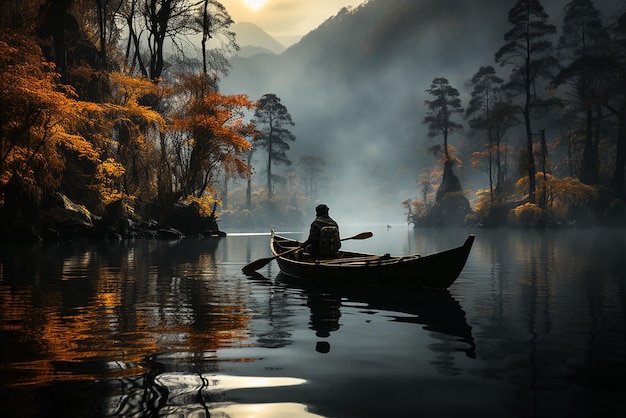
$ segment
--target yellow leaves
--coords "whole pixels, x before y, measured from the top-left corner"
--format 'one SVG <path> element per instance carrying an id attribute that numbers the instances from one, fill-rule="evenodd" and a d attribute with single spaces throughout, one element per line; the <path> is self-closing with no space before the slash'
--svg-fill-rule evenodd
<path id="1" fill-rule="evenodd" d="M 66 75 L 72 86 L 63 85 L 53 63 L 46 61 L 33 33 L 26 30 L 9 32 L 0 30 L 0 92 L 3 104 L 0 108 L 0 167 L 0 187 L 14 175 L 39 188 L 58 189 L 67 174 L 73 179 L 85 179 L 85 184 L 70 185 L 76 191 L 93 190 L 98 192 L 103 204 L 134 194 L 147 202 L 158 193 L 175 191 L 180 188 L 190 195 L 203 196 L 198 204 L 208 209 L 217 199 L 205 197 L 213 192 L 213 185 L 218 175 L 247 174 L 249 170 L 244 153 L 252 148 L 248 139 L 255 131 L 254 125 L 244 121 L 246 113 L 255 106 L 245 95 L 223 95 L 217 91 L 216 80 L 206 75 L 185 75 L 177 85 L 156 84 L 150 80 L 120 73 L 97 70 L 87 66 L 69 66 Z M 173 108 L 170 121 L 146 103 L 158 103 L 162 98 Z M 85 100 L 92 99 L 100 103 L 79 100 L 79 95 Z"/>
<path id="2" fill-rule="evenodd" d="M 476 201 L 474 207 L 474 211 L 478 213 L 485 214 L 487 211 L 493 204 L 491 197 L 491 192 L 487 189 L 480 189 L 475 193 Z"/>
<path id="3" fill-rule="evenodd" d="M 188 196 L 185 200 L 190 203 L 194 203 L 198 205 L 199 212 L 200 216 L 206 217 L 210 217 L 212 214 L 212 208 L 214 204 L 221 204 L 220 200 L 212 196 L 205 195 L 201 197 Z"/>
<path id="4" fill-rule="evenodd" d="M 42 64 L 41 55 L 41 51 L 34 36 L 17 31 L 0 31 L 0 71 L 24 75 L 28 74 L 36 78 L 46 68 Z"/>
<path id="5" fill-rule="evenodd" d="M 87 159 L 93 161 L 97 161 L 99 156 L 98 151 L 94 148 L 92 143 L 83 137 L 79 135 L 74 135 L 68 134 L 64 132 L 59 132 L 58 135 L 60 142 L 68 149 L 77 153 L 79 157 Z"/>
<path id="6" fill-rule="evenodd" d="M 111 158 L 108 158 L 100 163 L 99 170 L 99 174 L 108 178 L 117 178 L 121 177 L 124 173 L 125 169 L 122 165 Z"/>
<path id="7" fill-rule="evenodd" d="M 511 226 L 517 226 L 521 227 L 536 226 L 542 223 L 545 218 L 546 212 L 536 204 L 530 203 L 525 203 L 525 204 L 518 206 L 510 211 L 508 217 L 508 221 Z"/>
<path id="8" fill-rule="evenodd" d="M 134 77 L 117 72 L 111 72 L 110 77 L 112 87 L 113 103 L 124 106 L 133 100 L 136 104 L 142 97 L 150 95 L 160 96 L 160 88 L 148 79 L 143 77 Z"/>
<path id="9" fill-rule="evenodd" d="M 587 204 L 589 201 L 598 197 L 598 192 L 596 188 L 592 186 L 584 184 L 577 179 L 571 177 L 567 177 L 560 179 L 554 177 L 550 177 L 549 183 L 550 189 L 554 192 L 555 197 L 569 204 Z"/>
<path id="10" fill-rule="evenodd" d="M 187 172 L 190 179 L 199 174 L 205 177 L 209 177 L 212 170 L 219 168 L 223 169 L 227 174 L 246 175 L 250 171 L 249 167 L 243 160 L 243 153 L 251 149 L 251 145 L 245 136 L 251 136 L 255 130 L 253 124 L 243 122 L 246 109 L 252 109 L 255 104 L 244 95 L 223 95 L 209 86 L 203 76 L 197 76 L 197 78 L 185 77 L 181 86 L 188 86 L 191 90 L 184 92 L 181 96 L 182 104 L 180 109 L 172 115 L 170 128 L 178 132 L 179 146 L 188 146 L 193 160 Z M 189 194 L 197 194 L 197 191 Z"/>
<path id="11" fill-rule="evenodd" d="M 135 123 L 144 126 L 157 126 L 162 130 L 165 126 L 165 121 L 161 115 L 151 107 L 140 105 L 139 103 L 141 99 L 147 96 L 154 96 L 158 97 L 161 93 L 160 89 L 148 79 L 141 77 L 133 77 L 116 72 L 110 74 L 112 93 L 113 98 L 112 103 L 106 106 L 114 120 L 119 120 L 120 117 L 127 117 Z"/>
<path id="12" fill-rule="evenodd" d="M 567 177 L 560 179 L 555 177 L 549 176 L 546 188 L 549 199 L 551 212 L 557 217 L 562 218 L 566 218 L 571 208 L 576 207 L 581 207 L 589 205 L 593 200 L 597 199 L 599 195 L 598 191 L 595 187 L 581 183 L 578 179 Z M 541 190 L 543 180 L 542 176 L 538 176 L 539 184 L 538 190 Z"/>
<path id="13" fill-rule="evenodd" d="M 569 211 L 573 208 L 589 206 L 593 201 L 599 197 L 599 193 L 596 187 L 584 184 L 577 179 L 570 177 L 559 178 L 546 173 L 544 181 L 544 173 L 538 172 L 536 175 L 536 196 L 545 198 L 545 208 L 548 214 L 554 219 L 559 220 L 567 219 Z M 528 188 L 528 177 L 527 176 L 517 180 L 516 187 L 520 190 L 524 190 Z"/>
<path id="14" fill-rule="evenodd" d="M 412 208 L 412 210 L 414 214 L 417 218 L 424 218 L 427 214 L 427 210 L 426 205 L 423 201 L 419 200 L 416 199 L 411 202 Z"/>
<path id="15" fill-rule="evenodd" d="M 122 165 L 111 158 L 109 158 L 100 163 L 97 169 L 96 178 L 97 182 L 96 186 L 102 198 L 102 202 L 106 205 L 110 203 L 121 199 L 123 195 L 118 186 L 119 180 L 125 173 L 125 169 Z"/>

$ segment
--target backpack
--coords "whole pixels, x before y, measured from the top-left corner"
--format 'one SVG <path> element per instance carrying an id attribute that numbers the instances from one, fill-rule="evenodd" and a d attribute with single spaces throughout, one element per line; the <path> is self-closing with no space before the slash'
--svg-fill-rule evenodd
<path id="1" fill-rule="evenodd" d="M 321 255 L 336 255 L 341 246 L 338 227 L 334 226 L 327 226 L 322 227 L 320 231 L 318 247 L 318 253 Z"/>

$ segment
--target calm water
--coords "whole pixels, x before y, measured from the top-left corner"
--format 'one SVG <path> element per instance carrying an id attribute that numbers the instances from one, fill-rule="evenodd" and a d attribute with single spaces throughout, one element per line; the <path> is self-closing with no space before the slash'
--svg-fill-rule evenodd
<path id="1" fill-rule="evenodd" d="M 460 245 L 470 231 L 478 236 L 464 272 L 449 291 L 426 291 L 384 288 L 350 288 L 297 282 L 280 276 L 275 262 L 262 269 L 258 277 L 244 277 L 240 267 L 258 258 L 270 256 L 268 235 L 231 235 L 219 241 L 185 239 L 179 242 L 85 243 L 23 247 L 3 244 L 0 257 L 0 410 L 5 417 L 82 416 L 262 417 L 626 417 L 626 231 L 603 231 L 417 230 L 398 225 L 390 229 L 374 226 L 341 228 L 344 237 L 371 230 L 375 237 L 365 241 L 344 241 L 344 248 L 397 255 L 432 252 Z"/>

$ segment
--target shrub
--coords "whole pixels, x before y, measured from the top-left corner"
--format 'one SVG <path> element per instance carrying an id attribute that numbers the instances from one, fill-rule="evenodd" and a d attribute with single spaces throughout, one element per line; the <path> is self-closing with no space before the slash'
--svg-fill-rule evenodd
<path id="1" fill-rule="evenodd" d="M 520 227 L 528 227 L 545 226 L 547 219 L 547 215 L 545 210 L 541 208 L 536 204 L 530 203 L 526 203 L 516 207 L 509 212 L 508 217 L 509 226 Z"/>

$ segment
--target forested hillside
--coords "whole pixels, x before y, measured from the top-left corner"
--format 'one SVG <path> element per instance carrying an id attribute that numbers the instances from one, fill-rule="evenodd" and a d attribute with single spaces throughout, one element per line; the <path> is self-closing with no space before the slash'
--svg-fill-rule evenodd
<path id="1" fill-rule="evenodd" d="M 216 233 L 215 212 L 219 200 L 215 186 L 225 176 L 248 176 L 250 171 L 244 157 L 251 147 L 247 138 L 255 131 L 251 124 L 243 121 L 244 112 L 255 106 L 245 95 L 221 95 L 217 85 L 218 75 L 228 70 L 227 56 L 238 47 L 229 28 L 232 21 L 223 6 L 216 1 L 190 2 L 178 0 L 151 1 L 7 0 L 0 7 L 0 83 L 2 94 L 0 110 L 0 228 L 4 236 L 55 236 L 59 238 L 87 234 L 100 237 L 166 233 Z M 199 34 L 203 40 L 214 39 L 211 48 L 204 42 L 194 50 L 201 59 L 186 59 L 185 36 L 189 34 Z M 179 231 L 165 228 L 175 226 Z"/>
<path id="2" fill-rule="evenodd" d="M 345 212 L 358 211 L 377 212 L 376 220 L 393 211 L 392 202 L 404 201 L 411 220 L 435 206 L 444 171 L 442 135 L 431 134 L 426 118 L 434 80 L 443 79 L 460 94 L 461 112 L 450 121 L 462 126 L 457 132 L 450 132 L 449 142 L 455 161 L 453 172 L 461 180 L 461 191 L 479 213 L 470 218 L 479 223 L 507 223 L 510 210 L 525 203 L 542 207 L 524 206 L 534 214 L 528 223 L 572 223 L 570 217 L 587 224 L 623 217 L 623 159 L 621 150 L 619 104 L 623 97 L 621 72 L 624 62 L 620 1 L 595 2 L 578 0 L 565 3 L 530 1 L 508 2 L 488 0 L 462 3 L 450 0 L 396 1 L 371 0 L 354 9 L 344 9 L 278 57 L 256 57 L 232 60 L 233 68 L 222 84 L 224 91 L 242 91 L 254 98 L 266 91 L 276 92 L 288 106 L 296 123 L 294 130 L 298 140 L 293 147 L 293 153 L 317 154 L 326 161 L 326 175 L 330 179 L 327 196 L 351 196 L 338 204 Z M 542 33 L 528 33 L 529 37 L 547 48 L 528 51 L 532 58 L 528 65 L 512 56 L 496 60 L 496 54 L 511 42 L 521 45 L 521 39 L 510 39 L 516 34 L 514 8 L 530 8 L 534 24 L 545 26 Z M 519 83 L 525 68 L 542 73 L 526 80 L 532 94 L 527 99 Z M 506 123 L 494 120 L 495 110 L 503 111 L 507 104 Z M 499 104 L 498 108 L 480 109 L 481 98 Z M 538 64 L 547 57 L 556 58 L 544 68 Z M 529 172 L 528 153 L 533 153 L 534 168 Z M 585 174 L 590 161 L 593 172 L 591 179 Z M 527 101 L 531 105 L 525 118 L 523 103 Z M 530 193 L 533 176 L 535 193 Z M 542 152 L 542 133 L 546 142 Z"/>
<path id="3" fill-rule="evenodd" d="M 417 225 L 604 225 L 623 224 L 626 217 L 624 174 L 626 150 L 626 18 L 619 1 L 573 0 L 561 6 L 539 0 L 458 2 L 451 0 L 371 0 L 354 9 L 344 9 L 280 55 L 263 54 L 248 58 L 234 57 L 238 47 L 229 13 L 218 1 L 152 0 L 4 0 L 0 5 L 0 232 L 6 236 L 132 236 L 164 230 L 178 236 L 169 226 L 188 234 L 217 232 L 217 216 L 238 227 L 306 224 L 316 201 L 328 203 L 337 218 L 383 222 L 404 218 Z"/>

